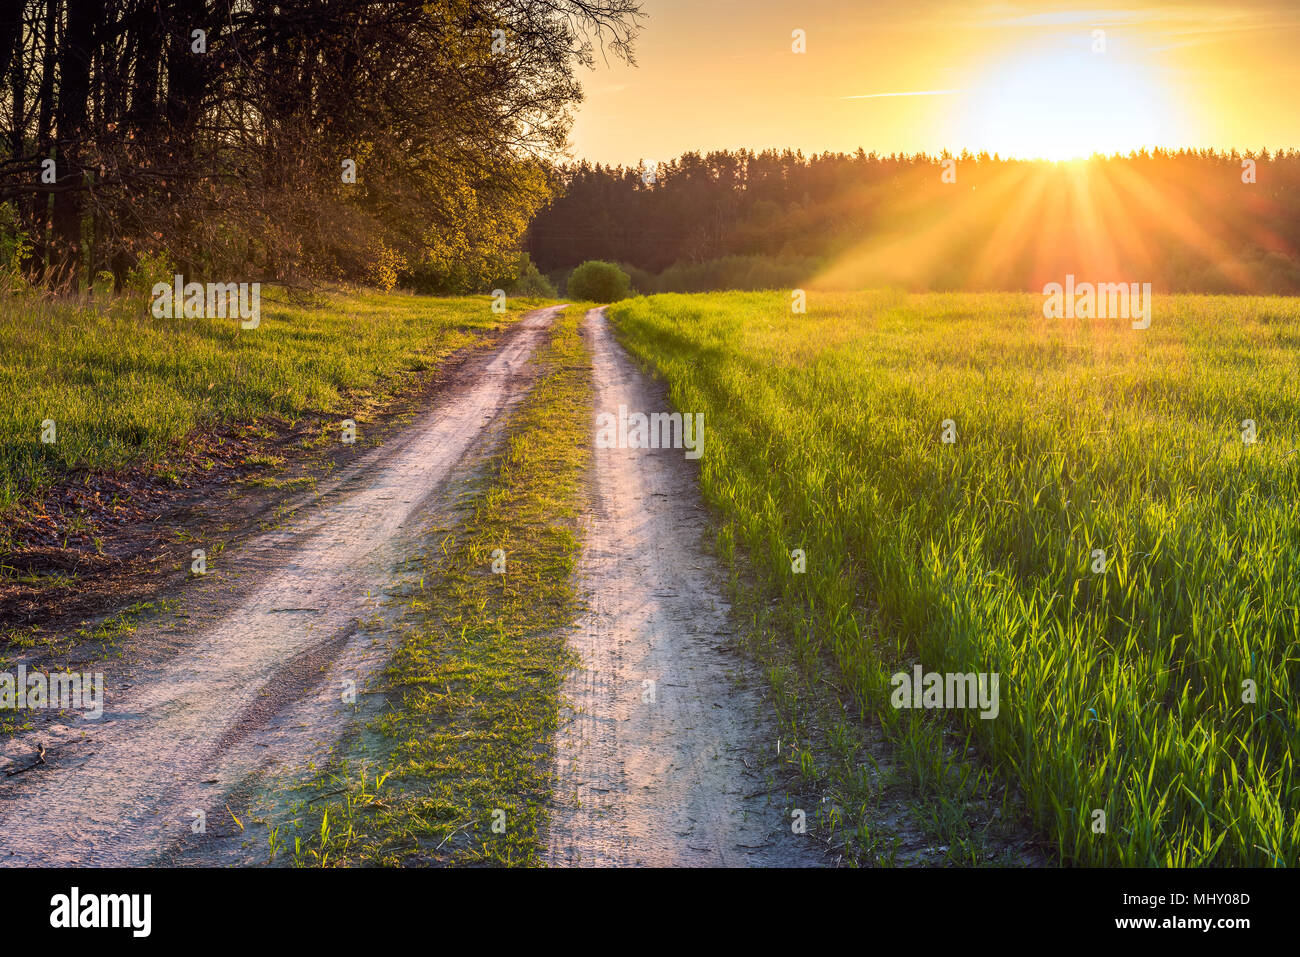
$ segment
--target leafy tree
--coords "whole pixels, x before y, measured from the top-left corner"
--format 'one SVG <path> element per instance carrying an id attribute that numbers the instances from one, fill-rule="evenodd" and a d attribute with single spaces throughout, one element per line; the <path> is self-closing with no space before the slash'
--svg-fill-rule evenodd
<path id="1" fill-rule="evenodd" d="M 139 257 L 162 254 L 188 274 L 244 279 L 306 277 L 365 279 L 375 268 L 372 251 L 384 249 L 383 275 L 400 263 L 406 280 L 437 290 L 476 289 L 516 258 L 526 224 L 551 195 L 549 167 L 567 140 L 572 106 L 581 98 L 574 69 L 593 62 L 597 44 L 628 60 L 640 16 L 634 0 L 119 0 L 12 0 L 0 14 L 0 201 L 12 202 L 20 230 L 32 238 L 31 270 L 49 283 L 74 285 L 108 267 L 121 284 Z"/>
<path id="2" fill-rule="evenodd" d="M 630 289 L 630 277 L 614 263 L 594 260 L 583 263 L 574 269 L 567 282 L 567 293 L 570 298 L 599 303 L 610 303 L 628 297 Z"/>
<path id="3" fill-rule="evenodd" d="M 645 183 L 638 167 L 567 164 L 556 171 L 557 195 L 533 219 L 526 248 L 544 272 L 562 271 L 591 258 L 632 266 L 638 290 L 687 291 L 715 288 L 774 288 L 812 283 L 844 287 L 891 285 L 923 289 L 1034 289 L 1071 273 L 1091 281 L 1150 281 L 1158 291 L 1300 293 L 1300 152 L 1147 151 L 1125 156 L 1095 157 L 1082 170 L 1095 188 L 1080 190 L 1079 168 L 968 153 L 956 158 L 956 184 L 942 182 L 942 157 L 855 152 L 806 156 L 794 151 L 689 153 L 658 166 L 654 183 Z M 1257 163 L 1257 183 L 1242 182 L 1245 159 Z"/>

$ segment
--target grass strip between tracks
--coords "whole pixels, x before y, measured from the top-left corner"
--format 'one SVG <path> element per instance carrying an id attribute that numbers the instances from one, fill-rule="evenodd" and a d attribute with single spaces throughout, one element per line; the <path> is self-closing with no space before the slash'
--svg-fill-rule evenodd
<path id="1" fill-rule="evenodd" d="M 511 419 L 505 450 L 491 465 L 486 482 L 462 525 L 451 531 L 425 557 L 424 579 L 411 598 L 399 649 L 384 677 L 392 707 L 373 723 L 388 752 L 382 768 L 321 778 L 322 790 L 346 786 L 345 795 L 313 806 L 293 840 L 274 835 L 271 848 L 300 865 L 490 864 L 537 865 L 552 783 L 551 752 L 564 676 L 573 663 L 562 633 L 578 611 L 574 574 L 580 551 L 579 519 L 584 473 L 589 462 L 592 391 L 590 360 L 577 327 L 585 310 L 572 306 L 557 319 L 549 344 L 538 353 L 539 380 Z M 504 574 L 492 571 L 498 548 L 505 557 Z"/>

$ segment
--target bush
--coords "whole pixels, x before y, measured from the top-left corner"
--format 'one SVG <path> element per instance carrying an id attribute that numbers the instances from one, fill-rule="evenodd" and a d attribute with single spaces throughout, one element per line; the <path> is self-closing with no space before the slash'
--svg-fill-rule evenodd
<path id="1" fill-rule="evenodd" d="M 755 290 L 788 289 L 802 287 L 820 271 L 821 263 L 815 259 L 795 256 L 758 256 L 730 256 L 698 263 L 677 263 L 664 270 L 658 278 L 657 291 L 690 293 L 720 290 Z"/>
<path id="2" fill-rule="evenodd" d="M 515 296 L 553 299 L 558 296 L 554 285 L 537 268 L 526 252 L 521 255 L 517 277 L 509 284 L 508 291 Z"/>
<path id="3" fill-rule="evenodd" d="M 366 267 L 366 281 L 385 292 L 389 292 L 396 286 L 399 275 L 406 267 L 406 259 L 399 252 L 389 247 L 381 240 L 376 238 L 371 242 L 369 261 Z"/>
<path id="4" fill-rule="evenodd" d="M 20 228 L 15 210 L 9 203 L 2 203 L 0 207 L 0 288 L 7 292 L 18 293 L 27 287 L 24 275 L 24 262 L 31 250 L 31 245 L 27 234 Z"/>
<path id="5" fill-rule="evenodd" d="M 591 260 L 583 263 L 574 269 L 567 282 L 567 296 L 571 298 L 598 303 L 611 303 L 628 297 L 630 289 L 630 277 L 615 264 L 597 260 Z"/>
<path id="6" fill-rule="evenodd" d="M 139 255 L 135 264 L 128 273 L 123 287 L 129 297 L 148 299 L 152 297 L 152 290 L 157 283 L 172 284 L 174 275 L 178 271 L 165 252 L 150 253 L 144 252 Z"/>
<path id="7" fill-rule="evenodd" d="M 634 295 L 652 295 L 659 291 L 656 276 L 647 270 L 625 262 L 621 262 L 617 265 L 630 277 L 631 288 Z"/>

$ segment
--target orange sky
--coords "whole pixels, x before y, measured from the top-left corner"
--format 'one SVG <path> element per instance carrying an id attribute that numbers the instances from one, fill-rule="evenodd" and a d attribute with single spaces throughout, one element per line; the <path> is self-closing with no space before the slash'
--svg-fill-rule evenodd
<path id="1" fill-rule="evenodd" d="M 778 147 L 805 150 L 903 152 L 980 149 L 1009 155 L 1059 158 L 1151 146 L 1277 147 L 1300 148 L 1300 0 L 1252 0 L 1094 6 L 1060 4 L 838 0 L 643 0 L 644 22 L 634 69 L 612 61 L 582 75 L 587 98 L 577 114 L 571 140 L 575 157 L 633 166 L 642 159 L 667 160 L 689 150 Z M 807 52 L 791 52 L 793 30 L 805 30 Z M 1104 31 L 1104 52 L 1094 52 L 1095 29 Z"/>

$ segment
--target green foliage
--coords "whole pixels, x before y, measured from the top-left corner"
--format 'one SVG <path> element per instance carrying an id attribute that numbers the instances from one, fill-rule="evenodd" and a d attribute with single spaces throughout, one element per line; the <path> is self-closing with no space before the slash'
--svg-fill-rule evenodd
<path id="1" fill-rule="evenodd" d="M 510 319 L 493 313 L 481 297 L 437 300 L 409 295 L 328 294 L 294 302 L 283 289 L 263 285 L 261 326 L 244 331 L 236 319 L 156 319 L 137 297 L 118 301 L 106 308 L 19 298 L 0 303 L 0 448 L 0 511 L 74 468 L 119 468 L 141 460 L 159 462 L 194 429 L 215 422 L 251 422 L 269 414 L 291 420 L 311 412 L 355 411 L 359 399 L 397 388 L 412 372 L 431 369 L 446 356 Z M 153 282 L 167 280 L 164 259 L 143 259 L 132 275 L 133 287 L 147 296 Z M 56 421 L 57 443 L 41 444 L 40 423 L 47 418 Z"/>
<path id="2" fill-rule="evenodd" d="M 385 292 L 390 291 L 396 286 L 400 272 L 406 265 L 405 259 L 400 253 L 384 244 L 382 240 L 376 238 L 372 241 L 365 274 L 366 282 Z"/>
<path id="3" fill-rule="evenodd" d="M 677 408 L 706 413 L 701 486 L 721 517 L 720 548 L 739 568 L 749 569 L 803 662 L 829 661 L 865 711 L 874 712 L 919 781 L 927 778 L 933 729 L 915 712 L 890 707 L 890 675 L 919 663 L 927 671 L 1000 673 L 1000 714 L 990 721 L 970 709 L 944 715 L 1022 792 L 1028 811 L 1068 861 L 1095 865 L 1276 866 L 1300 860 L 1300 820 L 1297 816 L 1300 626 L 1295 583 L 1300 577 L 1300 380 L 1294 375 L 1300 308 L 1294 298 L 1156 297 L 1150 329 L 1134 330 L 1123 320 L 1043 320 L 1041 296 L 1016 294 L 822 294 L 809 296 L 807 314 L 792 314 L 789 294 L 734 294 L 657 297 L 618 304 L 611 311 L 626 345 L 665 377 Z M 807 573 L 791 574 L 793 548 L 807 552 Z M 1258 423 L 1258 442 L 1243 442 L 1245 419 Z M 1093 833 L 1093 810 L 1106 812 L 1106 833 Z M 955 424 L 956 443 L 940 440 L 947 419 Z M 1093 572 L 1095 549 L 1105 550 L 1106 570 Z"/>
<path id="4" fill-rule="evenodd" d="M 567 282 L 566 295 L 571 298 L 597 303 L 611 303 L 627 297 L 630 293 L 630 277 L 615 264 L 602 261 L 595 260 L 585 262 L 574 269 Z"/>
<path id="5" fill-rule="evenodd" d="M 491 291 L 503 278 L 517 274 L 520 241 L 534 213 L 548 200 L 550 187 L 543 168 L 533 163 L 512 163 L 503 174 L 503 182 L 493 188 L 475 185 L 472 177 L 458 170 L 440 171 L 442 200 L 438 225 L 425 225 L 411 248 L 410 264 L 401 281 L 422 293 L 449 294 Z"/>
<path id="6" fill-rule="evenodd" d="M 9 293 L 23 292 L 27 285 L 24 275 L 24 264 L 32 248 L 28 236 L 21 228 L 11 203 L 0 203 L 0 290 Z"/>
<path id="7" fill-rule="evenodd" d="M 557 292 L 553 284 L 537 268 L 527 253 L 521 253 L 518 270 L 514 279 L 508 286 L 508 292 L 513 295 L 530 298 L 556 299 Z"/>
<path id="8" fill-rule="evenodd" d="M 806 285 L 820 270 L 821 262 L 807 257 L 748 256 L 730 256 L 698 263 L 677 263 L 665 270 L 656 280 L 656 290 L 660 292 L 700 292 L 733 290 L 746 291 L 796 288 Z"/>
<path id="9" fill-rule="evenodd" d="M 177 270 L 165 252 L 160 251 L 155 253 L 143 253 L 138 257 L 135 265 L 129 270 L 124 285 L 124 291 L 129 297 L 143 299 L 150 297 L 154 286 L 158 283 L 172 284 Z"/>
<path id="10" fill-rule="evenodd" d="M 647 295 L 662 291 L 679 291 L 661 289 L 658 284 L 657 277 L 649 271 L 628 263 L 621 262 L 617 264 L 629 277 L 631 285 L 631 289 L 634 294 Z"/>
<path id="11" fill-rule="evenodd" d="M 9 173 L 4 184 L 21 228 L 40 239 L 30 271 L 46 283 L 76 287 L 107 269 L 119 278 L 141 250 L 165 249 L 187 278 L 239 281 L 310 278 L 374 283 L 387 290 L 401 279 L 430 292 L 478 293 L 513 260 L 530 217 L 552 194 L 550 161 L 562 155 L 580 90 L 574 71 L 601 53 L 629 60 L 638 26 L 637 0 L 556 0 L 543 4 L 464 0 L 378 4 L 347 1 L 320 5 L 308 19 L 282 13 L 278 4 L 247 3 L 221 26 L 219 63 L 201 70 L 176 52 L 179 37 L 168 16 L 143 16 L 135 3 L 85 4 L 19 3 L 24 16 L 3 18 L 3 87 L 20 108 L 0 110 L 0 162 Z M 34 148 L 53 159 L 46 139 L 57 140 L 57 189 L 52 190 L 31 169 Z M 507 53 L 495 41 L 498 32 L 510 38 Z M 141 82 L 123 80 L 139 63 Z"/>
<path id="12" fill-rule="evenodd" d="M 107 299 L 113 295 L 114 283 L 114 278 L 111 272 L 107 270 L 100 270 L 95 276 L 91 284 L 91 289 L 93 296 L 97 299 Z"/>
<path id="13" fill-rule="evenodd" d="M 756 276 L 732 277 L 731 257 L 758 257 L 794 264 L 816 259 L 829 268 L 816 271 L 819 288 L 849 290 L 895 286 L 920 290 L 1040 289 L 1046 277 L 1075 276 L 1149 281 L 1160 291 L 1270 293 L 1300 293 L 1300 150 L 1258 153 L 1262 173 L 1258 186 L 1242 184 L 1241 154 L 1207 150 L 1155 151 L 1069 163 L 1002 159 L 984 154 L 954 156 L 956 182 L 943 182 L 942 156 L 865 153 L 806 155 L 788 150 L 690 152 L 659 166 L 655 184 L 645 185 L 635 168 L 578 163 L 559 170 L 563 194 L 538 213 L 529 246 L 540 268 L 547 272 L 591 259 L 624 262 L 653 273 L 674 272 L 651 289 L 635 278 L 641 292 L 780 287 L 791 282 L 779 271 L 765 268 Z M 1124 277 L 1116 275 L 1116 237 L 1122 237 Z M 1060 204 L 1051 215 L 1041 213 L 1049 196 Z"/>
<path id="14" fill-rule="evenodd" d="M 648 295 L 673 292 L 684 293 L 734 290 L 751 291 L 805 287 L 824 268 L 824 261 L 807 257 L 754 255 L 750 256 L 731 256 L 699 262 L 678 262 L 656 275 L 645 269 L 626 263 L 617 264 L 630 278 L 632 290 L 635 294 Z"/>

